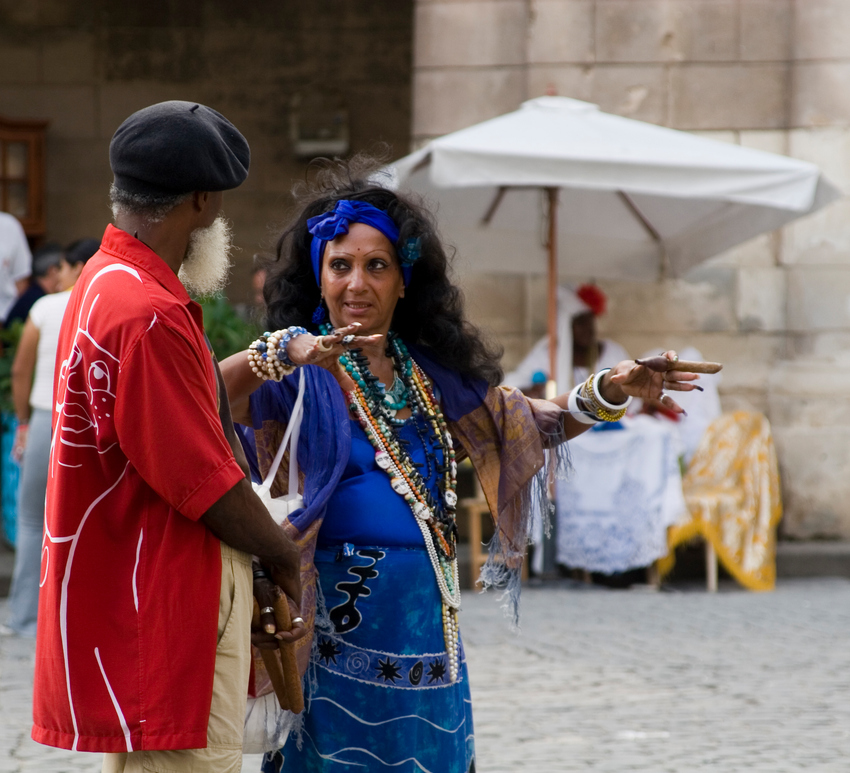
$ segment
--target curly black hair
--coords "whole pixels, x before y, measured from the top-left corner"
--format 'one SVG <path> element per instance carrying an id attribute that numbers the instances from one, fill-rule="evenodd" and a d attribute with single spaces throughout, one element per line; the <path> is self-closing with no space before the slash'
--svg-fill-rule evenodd
<path id="1" fill-rule="evenodd" d="M 313 273 L 310 251 L 312 237 L 307 228 L 309 218 L 331 211 L 339 199 L 364 201 L 386 212 L 400 229 L 396 248 L 413 238 L 421 240 L 421 255 L 413 267 L 411 280 L 394 313 L 391 328 L 407 342 L 428 349 L 431 356 L 442 365 L 466 376 L 483 379 L 495 387 L 502 381 L 503 371 L 500 364 L 502 349 L 487 341 L 481 331 L 465 318 L 463 292 L 451 282 L 449 261 L 431 214 L 413 196 L 400 194 L 382 186 L 376 179 L 374 158 L 359 156 L 346 162 L 323 160 L 313 183 L 300 185 L 294 192 L 301 207 L 279 238 L 276 251 L 277 258 L 264 285 L 267 329 L 273 330 L 295 325 L 313 328 L 312 315 L 320 302 L 320 292 Z"/>

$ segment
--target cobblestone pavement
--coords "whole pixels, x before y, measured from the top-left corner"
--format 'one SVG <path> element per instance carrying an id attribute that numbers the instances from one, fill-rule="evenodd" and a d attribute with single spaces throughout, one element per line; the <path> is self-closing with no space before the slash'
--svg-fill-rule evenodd
<path id="1" fill-rule="evenodd" d="M 471 671 L 479 773 L 588 771 L 710 772 L 846 771 L 850 763 L 850 581 L 837 579 L 785 580 L 774 594 L 751 594 L 729 587 L 720 593 L 581 590 L 570 584 L 524 589 L 522 635 L 511 633 L 492 596 L 466 593 L 461 623 Z M 0 637 L 0 772 L 80 773 L 100 770 L 100 755 L 76 754 L 42 747 L 29 740 L 32 658 L 32 641 Z M 258 758 L 246 757 L 244 771 L 258 771 Z M 0 601 L 0 620 L 5 619 L 5 601 Z"/>

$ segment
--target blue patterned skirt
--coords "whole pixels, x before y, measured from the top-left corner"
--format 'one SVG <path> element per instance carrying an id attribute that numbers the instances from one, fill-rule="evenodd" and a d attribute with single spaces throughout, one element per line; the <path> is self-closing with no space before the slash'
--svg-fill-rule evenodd
<path id="1" fill-rule="evenodd" d="M 338 635 L 334 638 L 317 634 L 318 653 L 314 663 L 318 686 L 308 704 L 300 737 L 291 736 L 282 750 L 265 756 L 262 773 L 338 771 L 416 773 L 467 773 L 474 770 L 474 738 L 469 684 L 464 653 L 460 643 L 461 665 L 456 683 L 450 683 L 442 626 L 440 596 L 425 548 L 407 547 L 345 546 L 317 549 L 315 560 L 326 605 Z"/>

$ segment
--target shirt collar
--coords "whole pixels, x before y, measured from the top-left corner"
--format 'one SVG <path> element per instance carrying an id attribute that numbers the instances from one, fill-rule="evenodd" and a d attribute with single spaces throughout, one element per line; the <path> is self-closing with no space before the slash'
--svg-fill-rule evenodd
<path id="1" fill-rule="evenodd" d="M 174 296 L 183 304 L 187 305 L 193 302 L 182 283 L 161 257 L 154 252 L 145 244 L 130 234 L 110 224 L 106 228 L 100 249 L 106 253 L 129 263 L 144 271 Z"/>

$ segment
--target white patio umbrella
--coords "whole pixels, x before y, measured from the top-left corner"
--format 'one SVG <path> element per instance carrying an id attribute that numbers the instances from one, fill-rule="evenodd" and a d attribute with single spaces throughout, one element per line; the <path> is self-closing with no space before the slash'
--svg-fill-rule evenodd
<path id="1" fill-rule="evenodd" d="M 562 97 L 544 97 L 525 102 L 519 110 L 433 140 L 422 148 L 390 165 L 397 187 L 422 193 L 435 207 L 444 237 L 458 248 L 463 266 L 494 272 L 549 273 L 549 334 L 551 375 L 556 373 L 558 264 L 571 274 L 614 279 L 651 279 L 681 275 L 700 262 L 761 233 L 769 231 L 838 199 L 841 194 L 812 163 L 725 143 L 601 112 L 596 105 Z"/>

